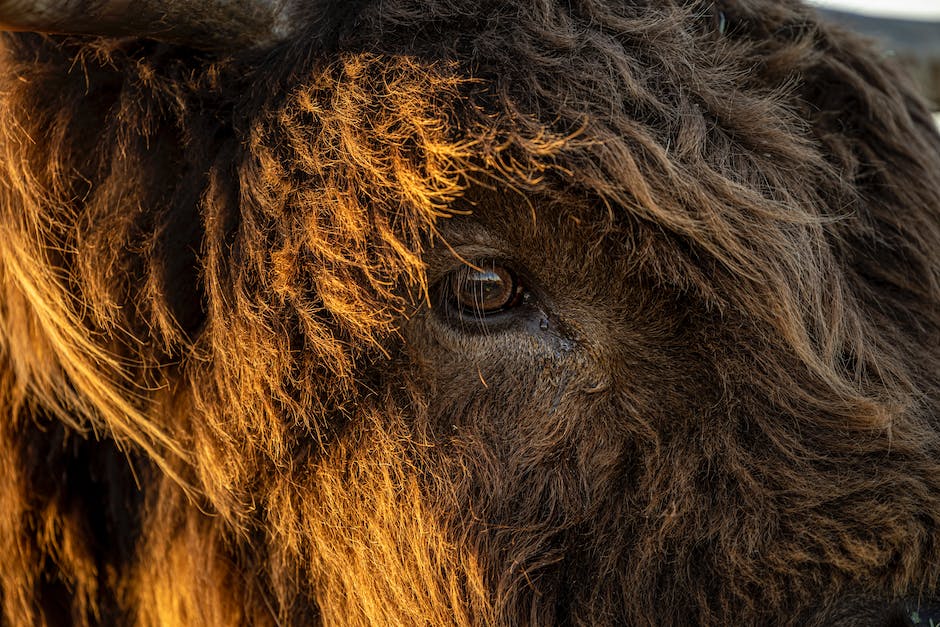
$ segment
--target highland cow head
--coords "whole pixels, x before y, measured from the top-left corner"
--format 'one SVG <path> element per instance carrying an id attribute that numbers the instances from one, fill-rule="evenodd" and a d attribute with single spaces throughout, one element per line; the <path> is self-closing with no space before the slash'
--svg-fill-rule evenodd
<path id="1" fill-rule="evenodd" d="M 940 138 L 907 82 L 854 37 L 818 22 L 815 12 L 792 0 L 545 1 L 367 0 L 351 3 L 148 2 L 99 4 L 73 14 L 0 7 L 7 28 L 98 36 L 5 34 L 0 49 L 0 456 L 0 596 L 6 623 L 185 625 L 903 625 L 925 617 L 940 582 Z"/>

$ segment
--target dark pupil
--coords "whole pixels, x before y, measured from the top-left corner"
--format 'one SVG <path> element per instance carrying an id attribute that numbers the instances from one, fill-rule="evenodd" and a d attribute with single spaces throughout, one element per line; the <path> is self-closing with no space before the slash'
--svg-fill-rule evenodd
<path id="1" fill-rule="evenodd" d="M 490 269 L 467 269 L 464 275 L 459 278 L 455 287 L 455 295 L 460 307 L 472 313 L 491 313 L 506 307 L 513 299 L 514 286 L 511 275 L 504 268 L 494 268 Z"/>

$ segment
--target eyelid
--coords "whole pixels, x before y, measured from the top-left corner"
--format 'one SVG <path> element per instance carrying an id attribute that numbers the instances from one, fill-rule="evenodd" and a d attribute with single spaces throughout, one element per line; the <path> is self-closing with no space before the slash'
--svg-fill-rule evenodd
<path id="1" fill-rule="evenodd" d="M 426 257 L 428 270 L 427 277 L 429 285 L 434 285 L 452 273 L 463 267 L 469 267 L 480 270 L 479 264 L 494 261 L 501 263 L 511 268 L 515 267 L 514 263 L 499 250 L 488 246 L 471 244 L 431 251 Z"/>

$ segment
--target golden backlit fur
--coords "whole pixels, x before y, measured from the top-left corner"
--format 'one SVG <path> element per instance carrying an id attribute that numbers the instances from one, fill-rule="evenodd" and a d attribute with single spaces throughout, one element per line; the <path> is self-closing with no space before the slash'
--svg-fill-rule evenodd
<path id="1" fill-rule="evenodd" d="M 879 54 L 790 0 L 687 2 L 389 0 L 338 5 L 276 48 L 213 54 L 143 40 L 4 35 L 0 60 L 0 425 L 0 589 L 5 625 L 325 625 L 892 625 L 937 594 L 940 581 L 940 141 L 923 104 Z M 440 312 L 440 284 L 462 259 L 486 254 L 523 267 L 546 315 L 537 326 L 482 333 L 452 325 Z"/>

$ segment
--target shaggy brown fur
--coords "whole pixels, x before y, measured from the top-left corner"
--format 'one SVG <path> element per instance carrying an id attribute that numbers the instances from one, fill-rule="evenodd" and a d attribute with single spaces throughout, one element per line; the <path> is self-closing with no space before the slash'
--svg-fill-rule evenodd
<path id="1" fill-rule="evenodd" d="M 2 41 L 0 99 L 0 591 L 5 625 L 359 625 L 888 625 L 909 605 L 937 594 L 940 581 L 940 138 L 907 82 L 852 36 L 818 24 L 812 11 L 791 0 L 691 2 L 385 0 L 344 4 L 277 48 L 220 56 L 152 42 L 6 35 Z M 438 291 L 462 259 L 501 258 L 524 274 L 541 307 L 538 324 L 485 332 L 453 325 L 441 312 Z"/>

